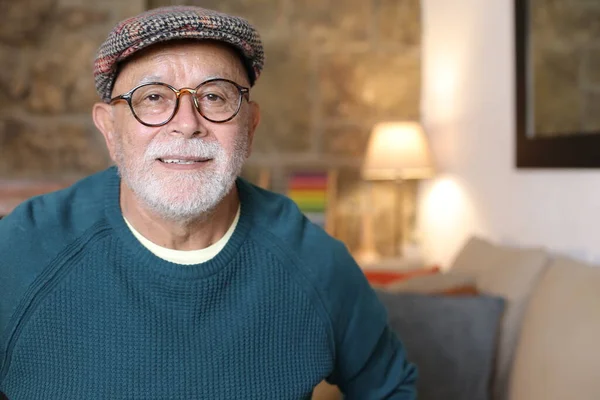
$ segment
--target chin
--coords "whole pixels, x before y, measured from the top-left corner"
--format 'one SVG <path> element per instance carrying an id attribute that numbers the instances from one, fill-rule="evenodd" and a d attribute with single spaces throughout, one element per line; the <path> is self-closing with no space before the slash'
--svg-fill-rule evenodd
<path id="1" fill-rule="evenodd" d="M 154 194 L 150 195 L 147 193 L 140 193 L 138 196 L 145 205 L 155 213 L 167 220 L 183 221 L 194 220 L 209 214 L 215 209 L 221 199 L 214 199 L 218 201 L 206 201 L 209 199 L 199 198 L 186 198 L 176 197 L 171 195 L 165 196 Z"/>
<path id="2" fill-rule="evenodd" d="M 221 179 L 214 179 L 220 175 L 216 174 L 210 179 L 199 179 L 200 177 L 190 174 L 184 174 L 177 179 L 154 180 L 132 188 L 137 197 L 150 209 L 164 218 L 169 220 L 186 221 L 198 219 L 208 215 L 216 208 L 230 191 L 234 181 L 226 182 Z"/>

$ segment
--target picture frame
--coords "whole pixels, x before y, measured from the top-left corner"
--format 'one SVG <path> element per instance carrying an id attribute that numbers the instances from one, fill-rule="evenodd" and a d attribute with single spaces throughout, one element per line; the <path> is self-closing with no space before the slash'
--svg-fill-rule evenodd
<path id="1" fill-rule="evenodd" d="M 516 155 L 515 160 L 517 169 L 546 168 L 600 168 L 600 130 L 582 133 L 574 132 L 561 132 L 555 135 L 536 135 L 533 118 L 535 105 L 533 99 L 533 88 L 534 80 L 532 62 L 532 34 L 531 7 L 533 0 L 514 0 L 515 19 L 516 83 Z"/>

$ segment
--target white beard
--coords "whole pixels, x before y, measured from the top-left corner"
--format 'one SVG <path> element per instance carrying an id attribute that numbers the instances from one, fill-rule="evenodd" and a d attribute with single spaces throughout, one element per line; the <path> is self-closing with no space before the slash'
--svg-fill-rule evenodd
<path id="1" fill-rule="evenodd" d="M 125 155 L 124 148 L 121 137 L 117 139 L 116 160 L 120 175 L 139 200 L 143 202 L 147 207 L 165 219 L 178 222 L 189 222 L 207 217 L 231 190 L 237 177 L 241 172 L 246 156 L 248 137 L 245 129 L 236 137 L 233 154 L 228 155 L 218 142 L 195 138 L 189 139 L 177 138 L 164 142 L 152 141 L 147 149 L 141 161 Z M 168 155 L 174 155 L 198 158 L 212 158 L 211 166 L 199 171 L 187 171 L 173 172 L 157 170 L 157 159 Z"/>

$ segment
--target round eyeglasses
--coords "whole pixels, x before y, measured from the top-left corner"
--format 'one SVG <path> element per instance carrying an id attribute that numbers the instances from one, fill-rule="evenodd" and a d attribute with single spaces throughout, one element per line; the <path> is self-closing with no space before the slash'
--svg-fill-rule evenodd
<path id="1" fill-rule="evenodd" d="M 151 127 L 163 126 L 172 120 L 177 112 L 181 95 L 186 92 L 190 94 L 194 105 L 203 118 L 213 123 L 223 123 L 231 120 L 240 112 L 243 96 L 248 99 L 249 89 L 229 80 L 218 78 L 203 82 L 194 89 L 186 88 L 177 89 L 165 83 L 159 82 L 144 83 L 124 94 L 111 99 L 110 103 L 120 100 L 126 100 L 135 118 L 144 125 Z"/>

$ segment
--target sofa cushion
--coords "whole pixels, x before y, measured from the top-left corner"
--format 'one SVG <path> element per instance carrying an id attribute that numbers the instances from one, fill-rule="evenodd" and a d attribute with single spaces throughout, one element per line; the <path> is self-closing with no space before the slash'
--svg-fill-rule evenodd
<path id="1" fill-rule="evenodd" d="M 489 385 L 495 352 L 499 321 L 503 308 L 503 299 L 487 296 L 451 297 L 419 294 L 393 293 L 377 290 L 378 296 L 387 309 L 391 328 L 398 334 L 406 349 L 408 359 L 417 365 L 419 376 L 417 383 L 418 399 L 423 400 L 441 400 L 456 399 L 485 400 L 489 399 Z"/>
<path id="2" fill-rule="evenodd" d="M 478 289 L 483 293 L 503 297 L 506 301 L 505 311 L 502 320 L 502 326 L 494 379 L 494 400 L 506 400 L 508 392 L 515 349 L 520 333 L 524 311 L 531 292 L 535 286 L 543 269 L 547 266 L 550 256 L 542 249 L 533 248 L 524 249 L 495 245 L 480 238 L 475 237 L 470 239 L 456 258 L 450 270 L 458 273 L 469 274 L 475 278 Z"/>
<path id="3" fill-rule="evenodd" d="M 475 279 L 468 275 L 452 272 L 438 273 L 440 274 L 420 276 L 387 285 L 381 289 L 388 292 L 395 293 L 420 293 L 429 294 L 452 295 L 474 295 L 478 294 Z"/>
<path id="4" fill-rule="evenodd" d="M 532 296 L 526 312 L 520 341 L 515 356 L 515 363 L 511 391 L 511 400 L 561 400 L 566 399 L 595 400 L 600 398 L 600 357 L 597 349 L 600 338 L 600 268 L 564 258 L 554 260 L 541 279 Z"/>

